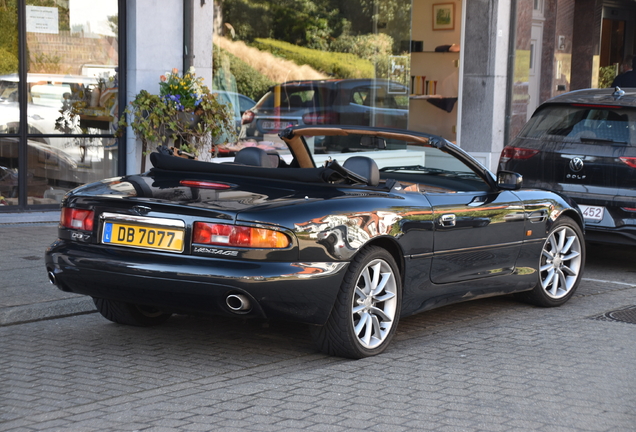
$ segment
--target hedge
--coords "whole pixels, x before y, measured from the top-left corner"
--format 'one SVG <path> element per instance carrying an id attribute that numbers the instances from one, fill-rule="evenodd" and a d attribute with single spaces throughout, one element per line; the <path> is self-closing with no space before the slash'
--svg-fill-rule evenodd
<path id="1" fill-rule="evenodd" d="M 268 91 L 270 87 L 277 84 L 234 55 L 214 45 L 215 68 L 220 67 L 222 62 L 217 60 L 222 56 L 229 61 L 229 68 L 235 79 L 238 93 L 245 95 L 257 101 Z"/>
<path id="2" fill-rule="evenodd" d="M 335 78 L 374 78 L 374 65 L 369 61 L 348 53 L 329 52 L 300 47 L 286 42 L 270 39 L 264 39 L 258 38 L 251 44 L 255 47 L 261 50 L 270 52 L 275 55 L 294 62 L 300 65 L 308 65 L 318 70 Z"/>

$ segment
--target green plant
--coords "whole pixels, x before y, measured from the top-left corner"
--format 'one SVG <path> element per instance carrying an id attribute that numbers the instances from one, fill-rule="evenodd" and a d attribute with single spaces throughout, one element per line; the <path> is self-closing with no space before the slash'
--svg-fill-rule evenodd
<path id="1" fill-rule="evenodd" d="M 213 71 L 215 79 L 220 76 L 222 70 L 228 71 L 233 75 L 236 82 L 236 91 L 257 101 L 276 83 L 266 76 L 262 74 L 239 58 L 214 44 L 214 55 Z M 222 86 L 214 86 L 213 89 L 223 90 Z"/>
<path id="2" fill-rule="evenodd" d="M 612 82 L 617 75 L 617 65 L 608 65 L 610 66 L 600 67 L 599 70 L 598 88 L 607 88 L 611 87 Z"/>
<path id="3" fill-rule="evenodd" d="M 192 71 L 180 76 L 178 71 L 175 67 L 172 71 L 160 76 L 160 94 L 163 100 L 166 105 L 172 105 L 177 111 L 186 112 L 194 112 L 203 100 L 203 82 L 202 78 L 197 78 Z"/>
<path id="4" fill-rule="evenodd" d="M 286 42 L 270 39 L 256 39 L 253 45 L 258 49 L 268 51 L 277 56 L 293 61 L 297 64 L 301 65 L 306 64 L 314 68 L 335 78 L 374 78 L 374 66 L 370 61 L 349 53 L 342 53 L 328 52 L 300 47 Z"/>
<path id="5" fill-rule="evenodd" d="M 232 138 L 234 134 L 233 113 L 223 104 L 218 101 L 213 93 L 195 76 L 193 67 L 185 76 L 180 77 L 176 71 L 163 76 L 160 81 L 161 95 L 152 94 L 145 90 L 140 91 L 124 110 L 119 122 L 117 136 L 121 136 L 126 127 L 130 126 L 142 145 L 142 154 L 147 154 L 149 144 L 173 145 L 181 150 L 198 156 L 206 145 L 211 146 L 219 143 L 219 138 Z M 141 169 L 145 170 L 144 157 Z"/>
<path id="6" fill-rule="evenodd" d="M 17 72 L 19 64 L 17 56 L 10 52 L 0 47 L 0 74 L 6 74 L 13 73 Z"/>

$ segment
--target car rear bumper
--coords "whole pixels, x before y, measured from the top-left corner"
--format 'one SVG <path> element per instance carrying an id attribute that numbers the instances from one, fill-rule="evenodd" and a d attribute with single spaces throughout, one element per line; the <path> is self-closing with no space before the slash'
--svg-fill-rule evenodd
<path id="1" fill-rule="evenodd" d="M 617 244 L 636 246 L 636 225 L 615 227 L 606 227 L 587 223 L 586 228 L 586 233 L 585 237 L 587 241 L 593 242 Z"/>
<path id="2" fill-rule="evenodd" d="M 317 263 L 269 262 L 244 261 L 186 256 L 159 253 L 151 255 L 132 252 L 120 253 L 111 249 L 62 240 L 58 240 L 47 249 L 45 256 L 46 267 L 50 278 L 60 290 L 97 297 L 156 307 L 169 312 L 235 315 L 286 320 L 314 324 L 324 324 L 329 316 L 348 264 L 344 262 Z M 250 309 L 245 311 L 233 311 L 226 303 L 227 296 L 240 293 L 250 301 Z"/>
<path id="3" fill-rule="evenodd" d="M 573 197 L 576 202 L 580 205 L 589 206 L 599 206 L 604 208 L 602 220 L 585 220 L 585 234 L 586 240 L 594 242 L 608 243 L 630 245 L 636 245 L 636 212 L 628 211 L 624 210 L 623 207 L 633 208 L 635 203 L 629 201 L 623 197 L 614 197 L 613 202 L 599 200 L 595 200 L 587 198 Z"/>

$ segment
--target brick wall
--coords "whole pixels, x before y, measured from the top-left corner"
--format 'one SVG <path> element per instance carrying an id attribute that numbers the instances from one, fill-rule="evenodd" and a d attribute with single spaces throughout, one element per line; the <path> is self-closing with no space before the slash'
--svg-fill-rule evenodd
<path id="1" fill-rule="evenodd" d="M 84 37 L 79 33 L 71 33 L 67 31 L 63 31 L 58 34 L 32 33 L 27 33 L 27 47 L 29 55 L 29 72 L 38 73 L 81 74 L 81 67 L 86 64 L 101 65 L 118 65 L 117 39 L 113 37 Z"/>

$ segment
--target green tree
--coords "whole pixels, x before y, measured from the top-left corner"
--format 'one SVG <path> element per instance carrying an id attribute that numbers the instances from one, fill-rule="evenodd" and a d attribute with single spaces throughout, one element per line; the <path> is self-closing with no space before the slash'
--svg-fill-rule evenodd
<path id="1" fill-rule="evenodd" d="M 319 49 L 327 49 L 331 40 L 340 35 L 347 22 L 342 16 L 340 9 L 334 6 L 333 0 L 223 0 L 221 6 L 224 23 L 231 25 L 237 38 L 241 40 L 252 41 L 257 38 L 273 38 L 301 46 Z"/>
<path id="2" fill-rule="evenodd" d="M 17 72 L 18 68 L 18 42 L 17 19 L 17 0 L 0 0 L 0 74 L 5 74 Z"/>

